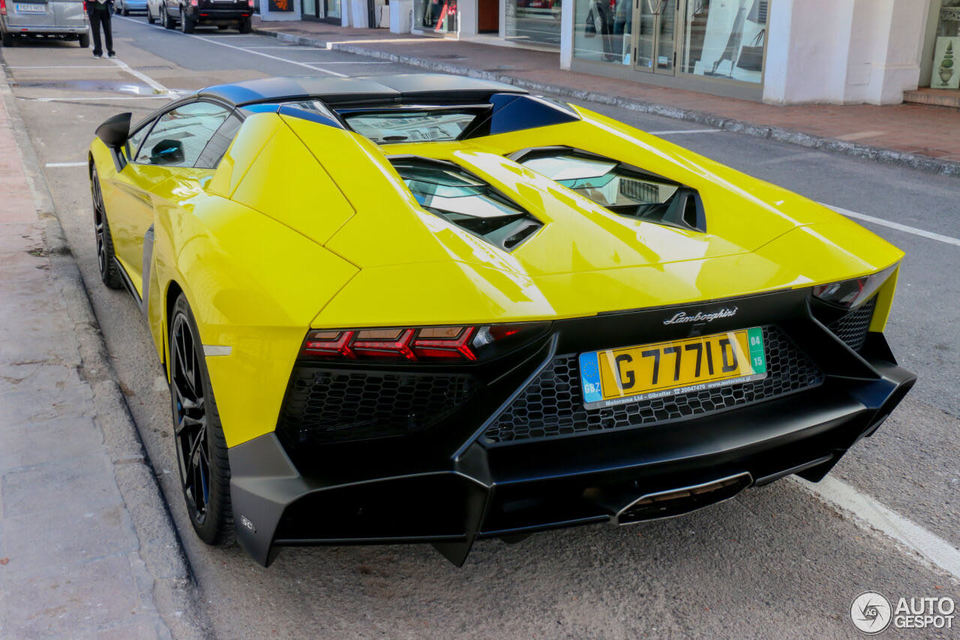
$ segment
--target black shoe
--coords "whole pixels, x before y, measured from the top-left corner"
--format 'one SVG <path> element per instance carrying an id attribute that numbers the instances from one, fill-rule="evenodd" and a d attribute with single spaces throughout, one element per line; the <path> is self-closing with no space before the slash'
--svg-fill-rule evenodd
<path id="1" fill-rule="evenodd" d="M 110 58 L 115 58 L 116 56 L 115 52 L 111 51 L 112 52 L 109 52 L 107 57 Z"/>
<path id="2" fill-rule="evenodd" d="M 102 54 L 103 53 L 93 52 L 93 56 L 95 59 L 99 59 L 103 57 Z"/>

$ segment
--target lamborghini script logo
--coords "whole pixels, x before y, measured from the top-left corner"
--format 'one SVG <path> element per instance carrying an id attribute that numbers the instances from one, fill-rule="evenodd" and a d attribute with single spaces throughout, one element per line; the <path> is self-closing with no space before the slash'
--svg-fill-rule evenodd
<path id="1" fill-rule="evenodd" d="M 694 315 L 690 315 L 682 311 L 663 321 L 664 325 L 680 324 L 702 322 L 710 322 L 716 319 L 729 318 L 735 316 L 738 310 L 737 306 L 732 308 L 723 308 L 717 311 L 709 313 L 698 312 Z"/>

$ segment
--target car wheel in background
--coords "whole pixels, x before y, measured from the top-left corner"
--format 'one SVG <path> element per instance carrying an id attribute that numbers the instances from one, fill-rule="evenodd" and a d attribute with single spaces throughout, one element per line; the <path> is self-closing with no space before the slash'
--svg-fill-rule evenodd
<path id="1" fill-rule="evenodd" d="M 147 12 L 147 18 L 148 24 L 155 24 L 155 20 L 148 4 L 146 14 Z"/>
<path id="2" fill-rule="evenodd" d="M 8 33 L 2 33 L 2 47 L 10 47 L 14 46 L 14 36 Z"/>
<path id="3" fill-rule="evenodd" d="M 252 32 L 252 22 L 250 17 L 246 18 L 241 18 L 238 27 L 239 32 L 244 34 Z"/>
<path id="4" fill-rule="evenodd" d="M 169 13 L 168 9 L 165 5 L 161 7 L 162 17 L 162 22 L 163 26 L 167 29 L 174 29 L 175 25 Z"/>
<path id="5" fill-rule="evenodd" d="M 84 49 L 89 48 L 90 44 L 90 34 L 86 33 L 82 34 L 78 37 L 79 46 Z"/>
<path id="6" fill-rule="evenodd" d="M 228 25 L 224 25 L 220 24 L 222 25 L 217 25 L 217 29 L 221 31 L 226 29 Z"/>
<path id="7" fill-rule="evenodd" d="M 97 256 L 100 275 L 102 280 L 107 287 L 113 289 L 121 289 L 123 284 L 115 258 L 114 247 L 105 209 L 98 173 L 94 165 L 90 175 Z"/>
<path id="8" fill-rule="evenodd" d="M 183 33 L 188 34 L 193 33 L 195 25 L 195 20 L 186 14 L 186 12 L 181 8 L 180 17 L 180 26 Z"/>
<path id="9" fill-rule="evenodd" d="M 175 445 L 182 490 L 191 522 L 198 536 L 206 543 L 212 545 L 227 545 L 234 540 L 233 517 L 230 498 L 230 472 L 225 441 L 203 354 L 203 348 L 195 320 L 185 297 L 182 293 L 176 300 L 171 315 L 169 339 L 170 389 L 173 414 Z"/>

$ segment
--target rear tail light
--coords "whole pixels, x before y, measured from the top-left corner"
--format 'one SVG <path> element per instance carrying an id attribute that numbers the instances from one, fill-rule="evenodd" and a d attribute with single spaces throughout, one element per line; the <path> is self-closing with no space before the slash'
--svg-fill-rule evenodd
<path id="1" fill-rule="evenodd" d="M 548 323 L 524 323 L 520 324 L 482 326 L 411 327 L 399 328 L 343 330 L 312 330 L 307 334 L 300 352 L 301 357 L 341 360 L 386 359 L 405 361 L 452 362 L 473 362 L 495 351 L 495 347 L 518 343 L 542 332 L 548 327 Z"/>
<path id="2" fill-rule="evenodd" d="M 896 264 L 886 269 L 863 277 L 813 287 L 813 293 L 814 297 L 834 305 L 845 308 L 854 308 L 869 300 L 876 291 L 883 285 L 896 269 Z"/>
<path id="3" fill-rule="evenodd" d="M 199 3 L 198 0 L 190 0 L 190 5 L 193 7 L 197 7 Z"/>
<path id="4" fill-rule="evenodd" d="M 253 9 L 255 5 L 255 0 L 248 0 L 248 7 L 251 9 Z"/>
<path id="5" fill-rule="evenodd" d="M 6 5 L 6 1 L 4 0 L 0 0 L 0 15 L 7 15 Z M 84 4 L 84 10 L 86 9 L 85 5 L 85 1 Z"/>

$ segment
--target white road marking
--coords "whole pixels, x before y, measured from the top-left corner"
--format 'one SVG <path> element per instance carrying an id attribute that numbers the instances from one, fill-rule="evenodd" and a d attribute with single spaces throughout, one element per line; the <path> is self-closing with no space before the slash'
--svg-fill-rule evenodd
<path id="1" fill-rule="evenodd" d="M 720 129 L 691 129 L 689 130 L 674 130 L 652 131 L 647 131 L 647 133 L 654 135 L 665 135 L 688 134 L 713 133 L 722 132 L 724 131 Z"/>
<path id="2" fill-rule="evenodd" d="M 129 66 L 118 58 L 109 59 L 124 71 L 144 82 L 160 94 L 171 94 L 170 90 L 160 83 L 156 81 L 147 75 Z"/>
<path id="3" fill-rule="evenodd" d="M 345 74 L 343 74 L 305 63 L 291 60 L 265 53 L 238 46 L 230 45 L 225 43 L 195 35 L 187 34 L 181 34 L 185 36 L 196 39 L 218 46 L 245 52 L 249 54 L 256 55 L 270 59 L 295 65 L 321 72 L 334 76 L 344 78 L 349 77 Z"/>
<path id="4" fill-rule="evenodd" d="M 78 162 L 50 162 L 45 164 L 45 168 L 62 168 L 83 167 L 87 166 L 87 162 L 80 161 Z"/>
<path id="5" fill-rule="evenodd" d="M 181 95 L 172 91 L 170 94 L 164 94 L 153 96 L 99 96 L 93 97 L 89 96 L 67 97 L 27 97 L 17 96 L 17 99 L 29 101 L 46 102 L 64 102 L 87 101 L 116 101 L 121 100 L 125 101 L 132 100 L 156 100 L 160 99 L 165 100 Z"/>
<path id="6" fill-rule="evenodd" d="M 44 102 L 63 102 L 86 101 L 124 101 L 147 100 L 167 100 L 180 94 L 172 93 L 168 95 L 160 94 L 153 96 L 86 96 L 60 97 L 29 97 L 17 96 L 17 99 L 29 101 Z"/>
<path id="7" fill-rule="evenodd" d="M 3 65 L 10 69 L 55 69 L 59 70 L 68 69 L 101 69 L 106 67 L 103 65 L 63 65 L 41 66 L 23 66 Z"/>
<path id="8" fill-rule="evenodd" d="M 818 483 L 811 483 L 798 479 L 794 481 L 803 489 L 828 504 L 852 514 L 855 521 L 877 530 L 894 539 L 922 556 L 934 565 L 960 579 L 960 551 L 947 541 L 908 519 L 894 512 L 872 498 L 861 493 L 847 483 L 828 475 L 824 480 Z"/>
<path id="9" fill-rule="evenodd" d="M 960 239 L 906 225 L 876 217 L 852 211 L 824 203 L 820 203 L 834 211 L 843 215 L 918 236 L 944 243 L 960 247 Z"/>

